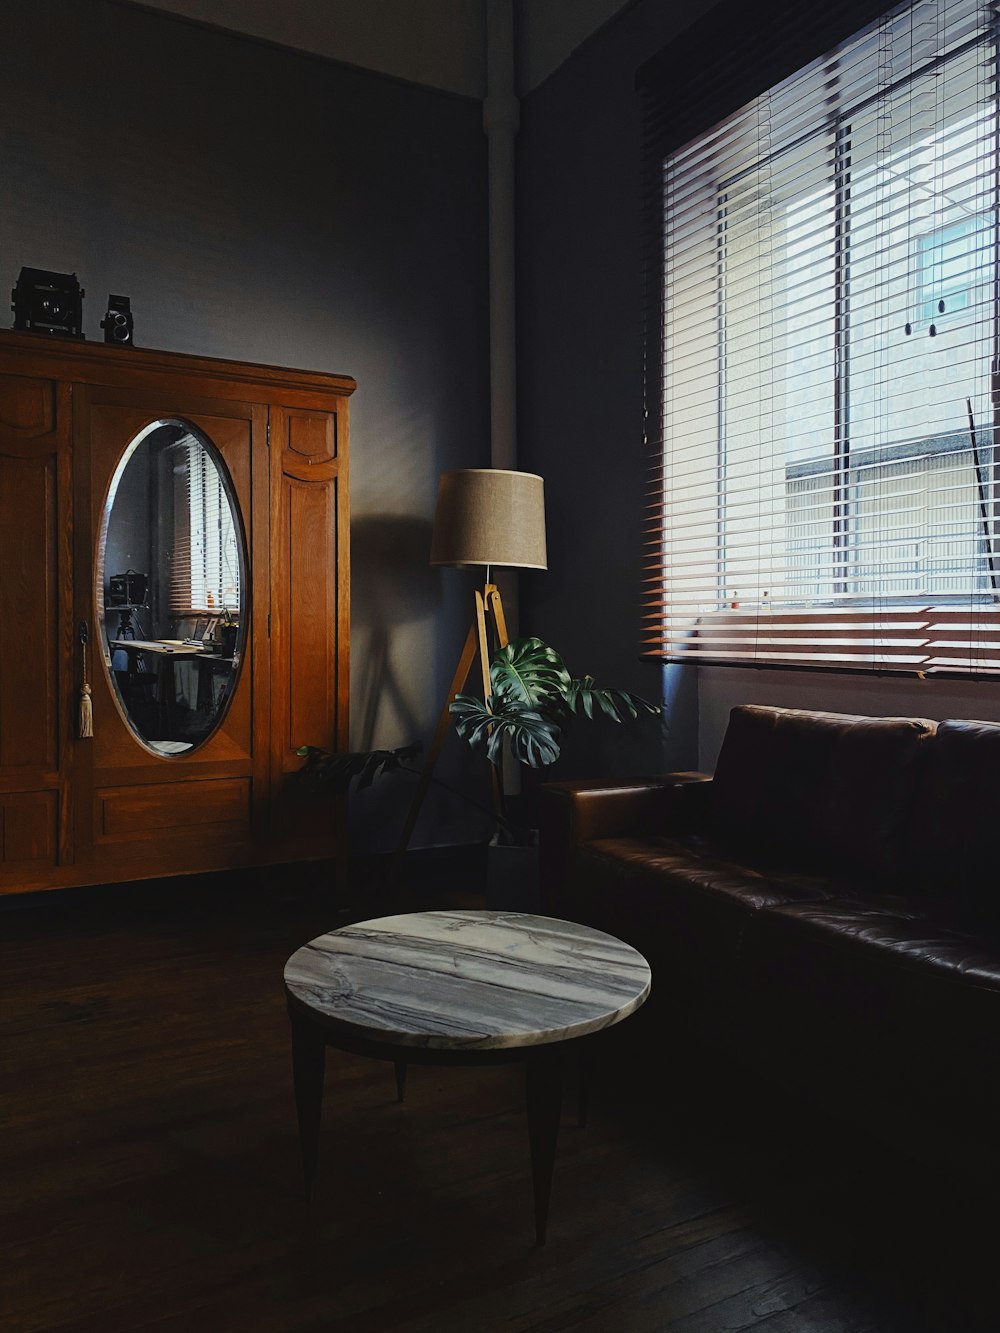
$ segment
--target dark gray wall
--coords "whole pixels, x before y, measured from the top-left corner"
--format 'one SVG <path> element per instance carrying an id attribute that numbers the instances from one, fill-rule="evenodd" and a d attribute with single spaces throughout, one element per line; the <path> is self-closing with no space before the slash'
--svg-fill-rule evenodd
<path id="1" fill-rule="evenodd" d="M 661 682 L 659 668 L 639 661 L 641 536 L 644 476 L 639 107 L 633 83 L 636 68 L 709 4 L 693 4 L 683 13 L 656 0 L 640 0 L 603 28 L 523 102 L 519 146 L 518 209 L 519 465 L 545 476 L 550 559 L 548 573 L 522 577 L 522 624 L 560 648 L 575 674 L 592 673 L 600 680 L 667 702 L 663 743 L 653 727 L 629 737 L 607 728 L 577 729 L 575 751 L 567 757 L 567 771 L 626 772 L 663 766 L 693 767 L 696 759 L 696 699 L 691 678 Z"/>
<path id="2" fill-rule="evenodd" d="M 0 96 L 0 288 L 10 290 L 22 265 L 77 272 L 85 288 L 85 333 L 96 340 L 109 291 L 131 296 L 138 345 L 353 374 L 360 384 L 352 402 L 352 485 L 354 577 L 352 684 L 354 744 L 398 744 L 429 736 L 471 615 L 471 584 L 461 575 L 428 568 L 429 528 L 440 470 L 488 463 L 488 425 L 485 147 L 480 104 L 103 0 L 6 0 L 0 8 L 0 48 L 6 54 Z M 467 835 L 469 822 L 460 804 L 432 801 L 414 842 L 444 842 Z M 399 818 L 376 799 L 355 801 L 361 846 L 390 846 Z M 455 749 L 443 767 L 464 774 L 468 757 Z"/>

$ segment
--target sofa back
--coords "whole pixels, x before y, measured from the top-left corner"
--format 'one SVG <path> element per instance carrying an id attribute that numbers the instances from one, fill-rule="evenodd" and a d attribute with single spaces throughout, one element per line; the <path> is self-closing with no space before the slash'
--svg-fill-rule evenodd
<path id="1" fill-rule="evenodd" d="M 871 717 L 747 705 L 733 708 L 713 779 L 714 840 L 761 862 L 810 872 L 844 874 L 886 889 L 894 888 L 903 842 L 904 821 L 911 805 L 921 744 L 934 734 L 937 723 L 919 718 Z"/>
<path id="2" fill-rule="evenodd" d="M 903 861 L 906 886 L 913 893 L 938 901 L 957 923 L 1000 934 L 1000 841 L 996 823 L 996 796 L 1000 766 L 1000 723 L 971 720 L 941 721 L 932 742 L 922 749 L 910 816 L 904 830 Z"/>

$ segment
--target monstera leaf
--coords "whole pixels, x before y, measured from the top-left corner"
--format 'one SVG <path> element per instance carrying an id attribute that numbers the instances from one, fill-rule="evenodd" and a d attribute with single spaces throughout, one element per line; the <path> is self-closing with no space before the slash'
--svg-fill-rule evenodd
<path id="1" fill-rule="evenodd" d="M 491 685 L 494 695 L 534 708 L 562 698 L 571 682 L 571 678 L 559 653 L 536 637 L 516 639 L 497 651 L 490 666 Z"/>
<path id="2" fill-rule="evenodd" d="M 306 778 L 311 778 L 315 785 L 347 786 L 356 778 L 358 790 L 370 787 L 380 774 L 400 768 L 419 753 L 420 745 L 414 744 L 390 750 L 379 749 L 359 752 L 332 752 L 313 746 L 300 746 L 295 753 L 307 760 L 302 772 Z"/>
<path id="3" fill-rule="evenodd" d="M 545 767 L 554 762 L 560 752 L 561 729 L 554 719 L 508 695 L 495 693 L 487 703 L 473 696 L 459 694 L 450 705 L 459 735 L 473 747 L 485 742 L 488 757 L 494 765 L 500 766 L 505 738 L 509 743 L 511 752 L 517 760 L 533 768 Z"/>
<path id="4" fill-rule="evenodd" d="M 571 713 L 581 712 L 589 719 L 594 719 L 596 709 L 617 723 L 638 718 L 640 712 L 657 714 L 659 709 L 639 696 L 623 690 L 597 687 L 592 676 L 588 675 L 580 679 L 571 680 L 564 694 L 565 703 Z"/>
<path id="5" fill-rule="evenodd" d="M 490 669 L 492 693 L 488 702 L 470 695 L 459 695 L 450 705 L 459 735 L 473 747 L 485 745 L 489 759 L 499 767 L 505 747 L 520 762 L 534 768 L 544 768 L 559 758 L 564 734 L 576 715 L 592 719 L 601 714 L 618 723 L 635 720 L 641 712 L 656 714 L 660 709 L 627 691 L 597 687 L 592 676 L 572 679 L 559 653 L 537 638 L 521 638 L 496 651 Z"/>

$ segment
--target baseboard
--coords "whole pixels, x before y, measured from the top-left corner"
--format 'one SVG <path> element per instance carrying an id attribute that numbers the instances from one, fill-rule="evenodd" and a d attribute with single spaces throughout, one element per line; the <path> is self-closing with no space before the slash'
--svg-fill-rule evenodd
<path id="1" fill-rule="evenodd" d="M 0 913 L 26 911 L 65 914 L 71 912 L 119 912 L 191 905 L 201 909 L 235 897 L 244 902 L 290 897 L 312 897 L 348 909 L 370 900 L 375 915 L 383 904 L 384 891 L 389 884 L 394 855 L 388 853 L 351 857 L 345 882 L 342 867 L 331 859 L 174 875 L 0 896 Z M 403 902 L 446 906 L 475 905 L 485 890 L 486 852 L 484 844 L 455 844 L 407 850 L 398 869 L 398 889 Z"/>

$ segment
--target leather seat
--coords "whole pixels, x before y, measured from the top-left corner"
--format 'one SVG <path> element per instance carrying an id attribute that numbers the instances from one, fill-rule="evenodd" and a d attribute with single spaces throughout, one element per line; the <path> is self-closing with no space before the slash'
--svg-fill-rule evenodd
<path id="1" fill-rule="evenodd" d="M 671 1032 L 697 1014 L 711 1034 L 710 1059 L 732 1057 L 756 1078 L 792 1087 L 898 1138 L 953 1146 L 974 1135 L 974 1161 L 1000 1167 L 995 1125 L 1000 1109 L 1000 1063 L 995 1058 L 1000 1019 L 1000 895 L 993 810 L 996 773 L 1000 772 L 1000 724 L 908 718 L 873 718 L 747 706 L 733 709 L 714 777 L 686 773 L 621 784 L 551 784 L 543 790 L 542 849 L 543 909 L 617 933 L 646 954 Z"/>

